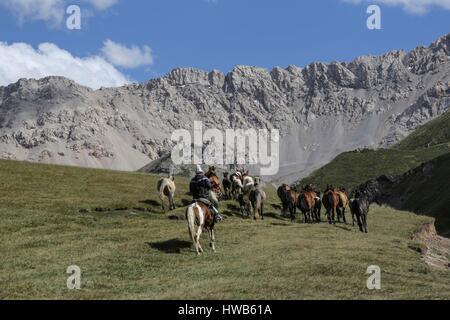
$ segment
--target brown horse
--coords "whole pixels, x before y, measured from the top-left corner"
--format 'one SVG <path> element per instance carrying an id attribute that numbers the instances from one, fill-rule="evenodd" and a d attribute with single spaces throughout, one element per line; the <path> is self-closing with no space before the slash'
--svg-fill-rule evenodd
<path id="1" fill-rule="evenodd" d="M 285 184 L 284 184 L 278 188 L 277 193 L 282 203 L 282 214 L 285 214 L 287 210 L 288 211 L 289 211 L 291 219 L 293 222 L 295 220 L 296 210 L 296 205 L 298 197 L 298 194 L 287 185 Z"/>
<path id="2" fill-rule="evenodd" d="M 346 223 L 345 211 L 349 204 L 349 200 L 345 188 L 341 187 L 342 188 L 339 188 L 337 192 L 339 196 L 338 213 L 338 222 L 340 222 L 340 217 L 342 216 L 344 224 L 345 223 Z"/>
<path id="3" fill-rule="evenodd" d="M 335 220 L 337 213 L 339 202 L 339 196 L 335 189 L 331 186 L 329 184 L 326 189 L 323 196 L 322 201 L 323 204 L 326 209 L 328 220 L 330 224 L 336 224 L 336 220 Z"/>
<path id="4" fill-rule="evenodd" d="M 315 213 L 316 201 L 317 194 L 315 192 L 311 191 L 303 191 L 298 198 L 297 204 L 297 208 L 299 208 L 302 212 L 304 216 L 304 223 L 313 222 L 313 220 L 318 220 L 318 218 Z"/>
<path id="5" fill-rule="evenodd" d="M 210 181 L 212 186 L 212 191 L 217 195 L 218 199 L 223 199 L 223 195 L 221 187 L 221 183 L 220 178 L 216 175 L 214 167 L 210 167 L 208 171 L 205 175 Z"/>

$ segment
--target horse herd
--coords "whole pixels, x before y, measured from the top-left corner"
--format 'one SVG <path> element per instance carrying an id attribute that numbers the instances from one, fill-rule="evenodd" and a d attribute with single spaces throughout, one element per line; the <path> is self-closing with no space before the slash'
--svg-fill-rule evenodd
<path id="1" fill-rule="evenodd" d="M 292 221 L 295 221 L 296 210 L 298 209 L 302 212 L 304 223 L 321 223 L 321 217 L 322 205 L 325 209 L 327 218 L 330 224 L 336 224 L 336 218 L 339 223 L 342 219 L 344 223 L 347 223 L 345 214 L 347 207 L 351 210 L 353 226 L 357 223 L 361 232 L 368 233 L 367 221 L 367 217 L 369 209 L 369 204 L 366 198 L 362 196 L 360 192 L 356 192 L 354 198 L 349 199 L 346 189 L 344 187 L 336 188 L 330 185 L 327 186 L 321 198 L 321 192 L 310 184 L 304 187 L 301 192 L 297 192 L 294 188 L 284 184 L 277 189 L 277 194 L 282 203 L 283 213 L 289 212 Z"/>
<path id="2" fill-rule="evenodd" d="M 330 224 L 335 224 L 340 221 L 347 222 L 345 214 L 348 207 L 352 213 L 353 226 L 357 223 L 361 232 L 368 233 L 367 218 L 369 207 L 369 202 L 361 193 L 356 192 L 353 198 L 349 199 L 347 192 L 344 187 L 338 188 L 328 185 L 323 194 L 312 185 L 307 185 L 299 192 L 294 188 L 284 183 L 277 190 L 277 194 L 281 202 L 282 210 L 281 215 L 289 215 L 291 220 L 295 222 L 297 209 L 301 211 L 304 223 L 320 223 L 322 207 L 325 208 L 327 219 Z M 248 217 L 252 214 L 254 219 L 264 219 L 264 205 L 267 199 L 266 195 L 258 179 L 250 176 L 248 171 L 238 170 L 231 174 L 224 173 L 222 181 L 216 174 L 214 168 L 210 169 L 205 175 L 210 179 L 212 187 L 210 197 L 220 200 L 234 200 L 238 202 L 242 216 Z M 208 207 L 197 201 L 188 206 L 186 210 L 186 219 L 188 223 L 189 233 L 198 254 L 203 252 L 200 243 L 200 237 L 203 230 L 208 230 L 211 248 L 215 251 L 215 240 L 214 229 L 215 225 L 214 216 Z M 170 176 L 159 180 L 157 186 L 163 210 L 165 201 L 169 202 L 169 210 L 175 209 L 174 196 L 176 189 L 174 178 Z"/>

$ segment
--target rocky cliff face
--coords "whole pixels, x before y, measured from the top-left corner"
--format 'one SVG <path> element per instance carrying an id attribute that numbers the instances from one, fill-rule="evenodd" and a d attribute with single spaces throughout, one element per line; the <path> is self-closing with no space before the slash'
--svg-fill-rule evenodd
<path id="1" fill-rule="evenodd" d="M 247 66 L 238 66 L 226 75 L 218 71 L 206 72 L 194 69 L 176 69 L 165 76 L 145 83 L 93 91 L 64 78 L 53 77 L 36 80 L 20 80 L 16 83 L 0 89 L 0 158 L 126 170 L 136 170 L 171 150 L 170 134 L 176 129 L 192 129 L 194 121 L 203 121 L 205 127 L 226 128 L 278 128 L 281 132 L 281 169 L 279 175 L 273 179 L 293 181 L 328 162 L 339 153 L 361 147 L 390 146 L 419 126 L 441 114 L 450 107 L 450 34 L 436 41 L 428 48 L 420 47 L 410 52 L 394 51 L 378 57 L 372 56 L 361 57 L 350 63 L 313 63 L 303 68 L 292 66 L 269 70 Z"/>

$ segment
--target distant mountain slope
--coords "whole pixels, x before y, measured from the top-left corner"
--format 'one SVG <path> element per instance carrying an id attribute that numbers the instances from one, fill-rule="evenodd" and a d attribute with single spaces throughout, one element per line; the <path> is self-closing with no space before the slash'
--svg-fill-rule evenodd
<path id="1" fill-rule="evenodd" d="M 280 150 L 281 170 L 274 180 L 295 181 L 330 161 L 340 153 L 363 147 L 391 146 L 421 125 L 445 112 L 450 107 L 450 34 L 439 39 L 426 48 L 422 46 L 410 52 L 393 51 L 381 56 L 365 56 L 348 63 L 333 62 L 329 64 L 315 62 L 303 68 L 291 66 L 285 69 L 277 67 L 270 71 L 258 67 L 238 66 L 226 75 L 216 71 L 207 72 L 190 68 L 174 70 L 165 76 L 145 83 L 93 91 L 64 78 L 53 77 L 36 80 L 21 80 L 6 87 L 0 87 L 0 158 L 125 170 L 137 170 L 171 150 L 170 136 L 175 129 L 192 129 L 194 121 L 203 121 L 205 128 L 267 129 L 278 128 L 282 134 Z"/>
<path id="2" fill-rule="evenodd" d="M 323 188 L 328 184 L 332 184 L 346 187 L 351 189 L 371 179 L 374 179 L 382 175 L 400 175 L 422 164 L 447 153 L 450 153 L 450 111 L 420 127 L 413 132 L 406 138 L 398 144 L 389 149 L 379 149 L 375 150 L 361 149 L 344 153 L 339 155 L 328 164 L 318 169 L 308 176 L 300 181 L 301 185 L 313 183 Z"/>
<path id="3" fill-rule="evenodd" d="M 422 127 L 421 127 L 416 130 L 410 135 L 398 144 L 397 148 L 405 150 L 412 149 L 417 149 L 444 143 L 450 142 L 450 112 L 448 111 L 436 119 L 431 121 Z"/>

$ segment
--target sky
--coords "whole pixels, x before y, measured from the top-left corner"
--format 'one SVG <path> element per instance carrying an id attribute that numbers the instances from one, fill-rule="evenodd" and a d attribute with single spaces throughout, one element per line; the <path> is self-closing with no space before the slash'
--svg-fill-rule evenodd
<path id="1" fill-rule="evenodd" d="M 104 86 L 118 86 L 132 82 L 143 82 L 162 75 L 177 67 L 193 67 L 208 71 L 217 69 L 225 73 L 237 65 L 252 65 L 270 69 L 275 66 L 286 67 L 290 65 L 304 66 L 315 61 L 350 61 L 361 55 L 379 55 L 394 49 L 410 50 L 419 45 L 428 45 L 440 37 L 450 32 L 450 0 L 327 0 L 309 1 L 287 0 L 27 0 L 0 0 L 0 85 L 10 84 L 21 78 L 39 78 L 51 75 L 65 76 L 95 89 Z M 367 9 L 370 4 L 377 4 L 381 10 L 381 30 L 368 30 L 366 22 L 369 16 Z M 74 11 L 66 12 L 68 6 L 76 4 L 81 10 L 81 29 L 68 30 L 66 21 Z"/>

